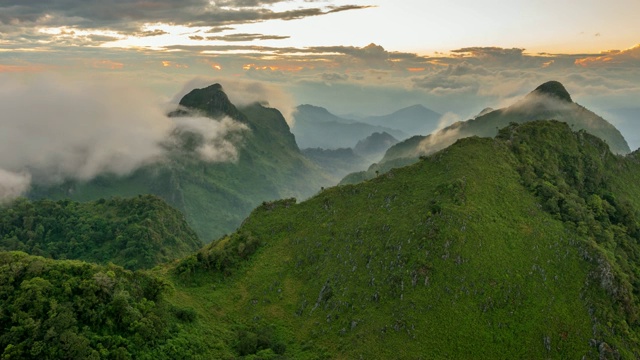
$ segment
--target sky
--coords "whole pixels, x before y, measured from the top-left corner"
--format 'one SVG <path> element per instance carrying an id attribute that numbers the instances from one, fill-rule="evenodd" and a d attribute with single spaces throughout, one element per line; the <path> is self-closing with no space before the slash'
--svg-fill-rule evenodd
<path id="1" fill-rule="evenodd" d="M 189 90 L 189 85 L 219 82 L 226 88 L 245 89 L 260 87 L 270 103 L 293 105 L 307 103 L 325 107 L 336 114 L 354 117 L 386 113 L 418 103 L 441 113 L 456 114 L 453 118 L 466 119 L 486 108 L 506 106 L 547 80 L 560 80 L 576 100 L 620 127 L 634 149 L 640 145 L 633 116 L 640 113 L 640 23 L 636 18 L 640 11 L 639 0 L 468 0 L 446 1 L 407 0 L 144 0 L 0 0 L 0 86 L 38 87 L 41 81 L 65 84 L 91 83 L 86 89 L 97 89 L 96 83 L 119 83 L 156 96 L 166 102 Z M 241 102 L 256 95 L 236 91 L 231 101 Z"/>

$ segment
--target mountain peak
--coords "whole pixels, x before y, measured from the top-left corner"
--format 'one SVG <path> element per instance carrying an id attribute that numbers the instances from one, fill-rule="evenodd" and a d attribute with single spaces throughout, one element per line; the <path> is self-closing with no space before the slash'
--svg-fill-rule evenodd
<path id="1" fill-rule="evenodd" d="M 226 115 L 237 120 L 242 120 L 245 118 L 230 101 L 219 82 L 206 87 L 193 90 L 184 96 L 179 103 L 182 106 L 203 111 L 209 115 L 217 118 L 218 117 Z"/>
<path id="2" fill-rule="evenodd" d="M 548 81 L 541 85 L 536 88 L 531 94 L 543 94 L 555 97 L 561 100 L 568 102 L 573 102 L 571 97 L 569 93 L 564 86 L 560 82 L 556 81 Z"/>

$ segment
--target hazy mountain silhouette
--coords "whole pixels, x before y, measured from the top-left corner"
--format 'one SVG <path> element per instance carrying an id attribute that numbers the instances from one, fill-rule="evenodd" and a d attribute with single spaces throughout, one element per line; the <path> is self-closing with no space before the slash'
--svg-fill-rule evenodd
<path id="1" fill-rule="evenodd" d="M 414 105 L 396 111 L 387 115 L 366 117 L 358 120 L 365 123 L 378 126 L 384 126 L 400 130 L 409 135 L 427 135 L 437 129 L 440 119 L 442 115 L 427 108 L 421 105 Z"/>
<path id="2" fill-rule="evenodd" d="M 299 105 L 295 114 L 295 123 L 291 131 L 292 131 L 300 148 L 322 148 L 326 149 L 351 148 L 359 141 L 376 132 L 386 132 L 397 138 L 402 139 L 406 138 L 407 134 L 402 131 L 390 127 L 380 126 L 376 126 L 355 121 L 341 118 L 331 113 L 324 108 L 310 105 Z"/>

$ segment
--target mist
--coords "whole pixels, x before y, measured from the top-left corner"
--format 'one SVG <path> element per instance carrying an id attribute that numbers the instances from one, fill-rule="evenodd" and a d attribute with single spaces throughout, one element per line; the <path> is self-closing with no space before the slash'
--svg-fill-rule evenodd
<path id="1" fill-rule="evenodd" d="M 16 197 L 28 190 L 30 183 L 50 185 L 69 179 L 87 181 L 104 172 L 121 176 L 129 174 L 144 165 L 162 161 L 165 157 L 172 134 L 182 131 L 189 131 L 201 134 L 205 141 L 196 151 L 202 160 L 211 162 L 233 161 L 238 157 L 234 142 L 227 139 L 229 134 L 244 130 L 243 126 L 230 119 L 215 120 L 207 118 L 170 118 L 166 116 L 167 106 L 151 93 L 131 85 L 98 77 L 79 81 L 52 74 L 40 74 L 28 78 L 12 75 L 0 76 L 3 86 L 0 91 L 0 200 Z"/>
<path id="2" fill-rule="evenodd" d="M 222 162 L 237 161 L 238 157 L 238 150 L 237 145 L 241 140 L 242 132 L 249 130 L 247 126 L 228 117 L 213 121 L 209 118 L 199 117 L 179 117 L 173 118 L 176 127 L 174 134 L 189 132 L 202 135 L 202 140 L 195 149 L 201 160 L 208 162 Z"/>
<path id="3" fill-rule="evenodd" d="M 423 155 L 432 153 L 445 148 L 454 143 L 459 137 L 459 128 L 450 126 L 462 120 L 457 114 L 450 112 L 446 113 L 440 118 L 437 129 L 423 139 L 417 148 L 417 153 L 415 156 Z"/>
<path id="4" fill-rule="evenodd" d="M 6 201 L 18 197 L 22 194 L 27 191 L 30 185 L 31 179 L 30 175 L 26 173 L 15 173 L 4 170 L 0 168 L 0 205 Z"/>

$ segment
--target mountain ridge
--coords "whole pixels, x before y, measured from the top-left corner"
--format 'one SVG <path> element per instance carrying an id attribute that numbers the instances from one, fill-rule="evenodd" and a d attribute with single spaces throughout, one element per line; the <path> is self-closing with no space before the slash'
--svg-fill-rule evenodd
<path id="1" fill-rule="evenodd" d="M 616 128 L 601 117 L 580 105 L 573 102 L 570 96 L 562 84 L 556 81 L 551 81 L 543 84 L 508 107 L 490 111 L 486 109 L 476 117 L 465 121 L 460 121 L 442 129 L 437 133 L 425 136 L 415 136 L 400 142 L 389 149 L 379 163 L 371 165 L 368 171 L 349 175 L 340 183 L 347 183 L 373 177 L 376 171 L 383 172 L 394 166 L 393 162 L 398 161 L 404 165 L 416 160 L 420 156 L 427 155 L 449 146 L 458 139 L 470 136 L 492 137 L 496 135 L 499 128 L 505 127 L 511 122 L 521 123 L 541 119 L 553 119 L 567 122 L 577 130 L 584 129 L 599 137 L 604 139 L 615 153 L 625 154 L 630 152 L 629 146 L 620 132 Z"/>

